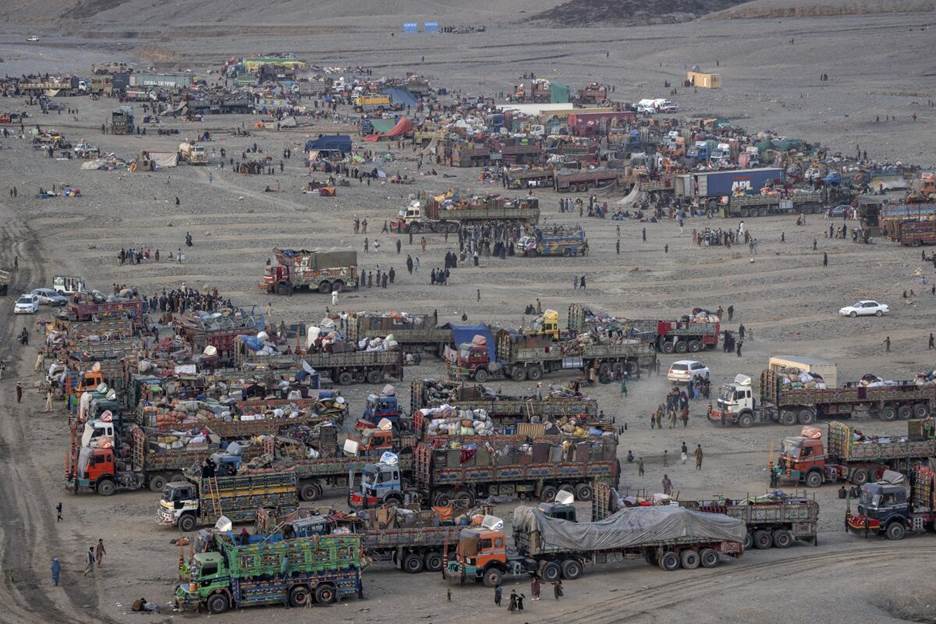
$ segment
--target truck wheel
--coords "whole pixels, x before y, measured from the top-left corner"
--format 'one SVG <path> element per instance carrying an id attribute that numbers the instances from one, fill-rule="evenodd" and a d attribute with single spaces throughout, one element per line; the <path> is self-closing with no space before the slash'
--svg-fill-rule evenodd
<path id="1" fill-rule="evenodd" d="M 541 575 L 544 581 L 552 583 L 559 580 L 561 576 L 561 570 L 560 566 L 557 562 L 551 561 L 544 564 L 541 571 Z"/>
<path id="2" fill-rule="evenodd" d="M 458 509 L 467 509 L 474 505 L 474 495 L 469 490 L 460 490 L 455 493 L 452 498 L 452 502 Z"/>
<path id="3" fill-rule="evenodd" d="M 815 422 L 816 416 L 812 410 L 808 409 L 803 409 L 799 411 L 798 420 L 801 425 L 807 425 L 811 424 Z"/>
<path id="4" fill-rule="evenodd" d="M 684 341 L 678 341 L 675 345 L 675 352 L 680 353 L 685 353 L 687 350 L 687 343 Z"/>
<path id="5" fill-rule="evenodd" d="M 824 481 L 823 477 L 821 473 L 817 471 L 814 471 L 807 474 L 805 481 L 806 486 L 810 488 L 817 488 L 821 486 Z"/>
<path id="6" fill-rule="evenodd" d="M 384 377 L 383 371 L 380 369 L 372 369 L 367 371 L 366 378 L 368 383 L 374 385 L 378 384 L 382 382 Z"/>
<path id="7" fill-rule="evenodd" d="M 149 477 L 149 481 L 148 486 L 151 492 L 162 492 L 166 484 L 166 480 L 164 476 L 160 474 L 154 474 Z"/>
<path id="8" fill-rule="evenodd" d="M 779 416 L 779 420 L 780 424 L 788 426 L 796 424 L 796 414 L 791 410 L 782 410 Z"/>
<path id="9" fill-rule="evenodd" d="M 630 377 L 639 377 L 639 366 L 637 361 L 629 360 L 624 363 L 625 370 Z"/>
<path id="10" fill-rule="evenodd" d="M 487 370 L 483 369 L 477 369 L 474 374 L 474 379 L 479 383 L 483 383 L 487 381 L 489 377 Z"/>
<path id="11" fill-rule="evenodd" d="M 867 470 L 862 468 L 856 468 L 852 473 L 849 480 L 855 485 L 859 486 L 863 485 L 868 482 L 869 478 L 869 474 Z"/>
<path id="12" fill-rule="evenodd" d="M 441 553 L 435 551 L 431 551 L 425 554 L 424 565 L 425 570 L 429 572 L 438 572 L 442 570 L 443 566 L 443 557 Z"/>
<path id="13" fill-rule="evenodd" d="M 696 340 L 693 340 L 688 343 L 688 352 L 695 353 L 700 351 L 702 346 L 700 341 Z"/>
<path id="14" fill-rule="evenodd" d="M 693 549 L 688 549 L 680 552 L 680 561 L 683 569 L 695 569 L 699 567 L 701 562 L 699 552 Z"/>
<path id="15" fill-rule="evenodd" d="M 897 415 L 896 409 L 890 405 L 885 405 L 880 411 L 880 419 L 886 421 L 892 421 L 896 419 Z"/>
<path id="16" fill-rule="evenodd" d="M 543 378 L 543 373 L 542 368 L 538 365 L 533 365 L 528 367 L 526 373 L 528 379 L 532 381 L 537 381 Z"/>
<path id="17" fill-rule="evenodd" d="M 575 580 L 582 576 L 584 569 L 582 563 L 575 559 L 567 559 L 561 563 L 561 570 L 563 578 L 567 580 Z"/>
<path id="18" fill-rule="evenodd" d="M 896 541 L 904 538 L 906 534 L 906 527 L 898 521 L 889 524 L 886 530 L 886 536 L 888 539 Z"/>
<path id="19" fill-rule="evenodd" d="M 289 296 L 292 294 L 292 289 L 290 285 L 285 283 L 281 283 L 276 286 L 276 294 L 280 295 Z"/>
<path id="20" fill-rule="evenodd" d="M 710 548 L 705 548 L 700 553 L 700 561 L 703 568 L 713 568 L 717 566 L 720 560 L 718 552 Z"/>
<path id="21" fill-rule="evenodd" d="M 197 522 L 195 516 L 191 514 L 185 514 L 178 520 L 177 525 L 180 530 L 184 532 L 190 532 L 194 530 L 197 526 Z"/>
<path id="22" fill-rule="evenodd" d="M 793 545 L 794 541 L 793 535 L 789 530 L 783 529 L 774 531 L 773 536 L 773 545 L 777 548 L 787 548 Z"/>
<path id="23" fill-rule="evenodd" d="M 593 497 L 593 489 L 590 483 L 580 483 L 575 487 L 574 492 L 575 498 L 580 501 L 591 501 Z"/>
<path id="24" fill-rule="evenodd" d="M 403 570 L 408 573 L 415 574 L 422 572 L 424 566 L 422 557 L 417 553 L 413 553 L 411 552 L 404 556 L 402 563 Z"/>
<path id="25" fill-rule="evenodd" d="M 913 406 L 913 410 L 914 418 L 921 419 L 927 418 L 929 415 L 929 409 L 926 403 L 918 403 Z"/>
<path id="26" fill-rule="evenodd" d="M 288 599 L 290 607 L 304 607 L 308 605 L 310 598 L 310 593 L 307 587 L 302 585 L 298 585 L 293 587 L 289 590 Z"/>
<path id="27" fill-rule="evenodd" d="M 328 583 L 324 583 L 317 586 L 315 590 L 315 601 L 319 604 L 329 604 L 335 601 L 337 594 L 334 586 Z"/>
<path id="28" fill-rule="evenodd" d="M 339 292 L 343 291 L 345 285 L 344 285 L 343 281 L 339 280 L 333 282 L 332 287 L 331 287 L 333 292 L 335 291 Z"/>
<path id="29" fill-rule="evenodd" d="M 327 281 L 324 281 L 318 284 L 318 291 L 323 294 L 329 294 L 332 290 L 331 283 Z"/>
<path id="30" fill-rule="evenodd" d="M 642 553 L 644 561 L 650 565 L 657 565 L 656 552 L 650 549 L 645 549 Z"/>
<path id="31" fill-rule="evenodd" d="M 665 353 L 670 354 L 674 352 L 674 344 L 671 342 L 667 341 L 662 344 L 661 350 Z"/>
<path id="32" fill-rule="evenodd" d="M 209 612 L 216 615 L 226 612 L 229 608 L 230 605 L 228 597 L 222 593 L 216 593 L 209 597 L 206 602 L 206 606 Z"/>
<path id="33" fill-rule="evenodd" d="M 753 535 L 750 531 L 746 532 L 743 544 L 743 550 L 750 550 L 753 546 Z"/>
<path id="34" fill-rule="evenodd" d="M 501 570 L 495 567 L 491 567 L 484 571 L 482 579 L 484 586 L 489 587 L 496 587 L 502 583 L 503 574 Z"/>
<path id="35" fill-rule="evenodd" d="M 351 385 L 354 381 L 354 377 L 351 371 L 342 371 L 338 374 L 336 382 L 340 385 Z"/>
<path id="36" fill-rule="evenodd" d="M 441 491 L 436 493 L 433 497 L 433 506 L 444 507 L 449 505 L 451 501 L 451 493 L 447 491 Z"/>
<path id="37" fill-rule="evenodd" d="M 511 374 L 511 378 L 515 381 L 525 381 L 526 377 L 526 368 L 521 365 L 517 365 L 512 369 Z"/>
<path id="38" fill-rule="evenodd" d="M 97 493 L 102 496 L 109 496 L 113 495 L 116 490 L 115 483 L 110 479 L 104 479 L 99 481 L 96 487 Z"/>
<path id="39" fill-rule="evenodd" d="M 540 493 L 540 497 L 543 502 L 553 502 L 558 492 L 557 488 L 551 485 L 547 485 L 542 488 Z"/>
<path id="40" fill-rule="evenodd" d="M 897 414 L 900 419 L 905 420 L 910 419 L 913 415 L 913 408 L 909 405 L 901 405 L 897 410 Z"/>
<path id="41" fill-rule="evenodd" d="M 753 417 L 751 413 L 746 412 L 741 414 L 738 418 L 738 425 L 743 428 L 750 428 L 753 424 Z"/>
<path id="42" fill-rule="evenodd" d="M 322 495 L 322 488 L 316 483 L 306 483 L 300 485 L 299 496 L 300 499 L 305 502 L 310 502 L 319 499 Z"/>
<path id="43" fill-rule="evenodd" d="M 662 554 L 659 559 L 659 567 L 665 571 L 674 571 L 680 568 L 680 557 L 673 551 L 667 551 Z"/>
<path id="44" fill-rule="evenodd" d="M 422 232 L 421 225 L 417 222 L 413 222 L 409 224 L 409 232 L 410 232 L 414 234 L 419 234 Z"/>
<path id="45" fill-rule="evenodd" d="M 756 530 L 753 535 L 754 547 L 757 549 L 769 549 L 772 545 L 773 541 L 770 532 L 763 530 Z"/>

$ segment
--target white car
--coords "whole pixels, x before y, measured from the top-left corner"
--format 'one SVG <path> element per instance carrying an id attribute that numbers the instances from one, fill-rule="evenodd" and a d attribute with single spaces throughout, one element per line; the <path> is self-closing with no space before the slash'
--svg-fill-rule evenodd
<path id="1" fill-rule="evenodd" d="M 681 360 L 673 363 L 670 367 L 667 373 L 667 379 L 672 382 L 677 383 L 687 383 L 692 379 L 696 377 L 708 378 L 711 372 L 706 365 L 700 361 L 688 360 Z"/>
<path id="2" fill-rule="evenodd" d="M 26 41 L 31 42 L 36 42 L 40 40 L 39 36 L 35 35 L 30 35 L 26 40 Z"/>
<path id="3" fill-rule="evenodd" d="M 23 294 L 15 301 L 14 312 L 16 314 L 34 314 L 38 312 L 39 308 L 39 302 L 38 298 L 31 294 Z"/>
<path id="4" fill-rule="evenodd" d="M 869 316 L 874 315 L 879 317 L 889 312 L 889 308 L 886 304 L 882 304 L 876 301 L 870 300 L 857 301 L 854 305 L 844 307 L 839 310 L 840 316 L 848 316 L 854 318 L 858 316 Z"/>
<path id="5" fill-rule="evenodd" d="M 41 288 L 37 289 L 34 289 L 31 294 L 37 298 L 40 305 L 63 306 L 68 303 L 68 298 L 54 289 L 46 288 Z"/>

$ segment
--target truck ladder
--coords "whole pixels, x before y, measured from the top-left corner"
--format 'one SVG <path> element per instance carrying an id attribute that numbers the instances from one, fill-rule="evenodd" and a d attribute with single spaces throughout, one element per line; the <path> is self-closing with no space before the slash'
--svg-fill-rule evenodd
<path id="1" fill-rule="evenodd" d="M 212 509 L 212 513 L 216 516 L 220 516 L 222 512 L 219 490 L 217 479 L 218 478 L 213 476 L 205 479 L 206 489 L 206 493 L 210 501 Z"/>
<path id="2" fill-rule="evenodd" d="M 527 420 L 528 422 L 532 423 L 534 422 L 533 418 L 535 413 L 533 405 L 533 399 L 529 398 L 525 404 Z"/>

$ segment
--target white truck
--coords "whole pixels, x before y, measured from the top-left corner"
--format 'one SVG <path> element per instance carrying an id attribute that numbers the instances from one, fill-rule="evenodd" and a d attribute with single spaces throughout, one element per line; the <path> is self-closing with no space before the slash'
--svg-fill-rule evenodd
<path id="1" fill-rule="evenodd" d="M 184 142 L 179 145 L 178 151 L 181 159 L 186 162 L 192 165 L 208 165 L 208 153 L 204 144 L 189 142 Z"/>

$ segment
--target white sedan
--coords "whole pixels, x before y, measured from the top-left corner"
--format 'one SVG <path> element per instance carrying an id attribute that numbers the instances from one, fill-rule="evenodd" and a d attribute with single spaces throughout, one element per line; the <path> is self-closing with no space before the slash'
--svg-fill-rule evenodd
<path id="1" fill-rule="evenodd" d="M 692 379 L 699 377 L 704 379 L 709 377 L 710 372 L 707 366 L 703 363 L 699 361 L 689 360 L 681 360 L 673 363 L 670 367 L 667 373 L 667 378 L 670 382 L 677 383 L 687 383 Z"/>
<path id="2" fill-rule="evenodd" d="M 841 308 L 838 313 L 842 316 L 848 316 L 854 318 L 858 316 L 882 316 L 889 312 L 889 308 L 886 304 L 882 304 L 876 301 L 870 300 L 861 300 L 852 305 Z"/>
<path id="3" fill-rule="evenodd" d="M 14 312 L 16 314 L 34 314 L 38 312 L 39 308 L 39 302 L 38 298 L 31 294 L 23 294 L 15 301 Z"/>

